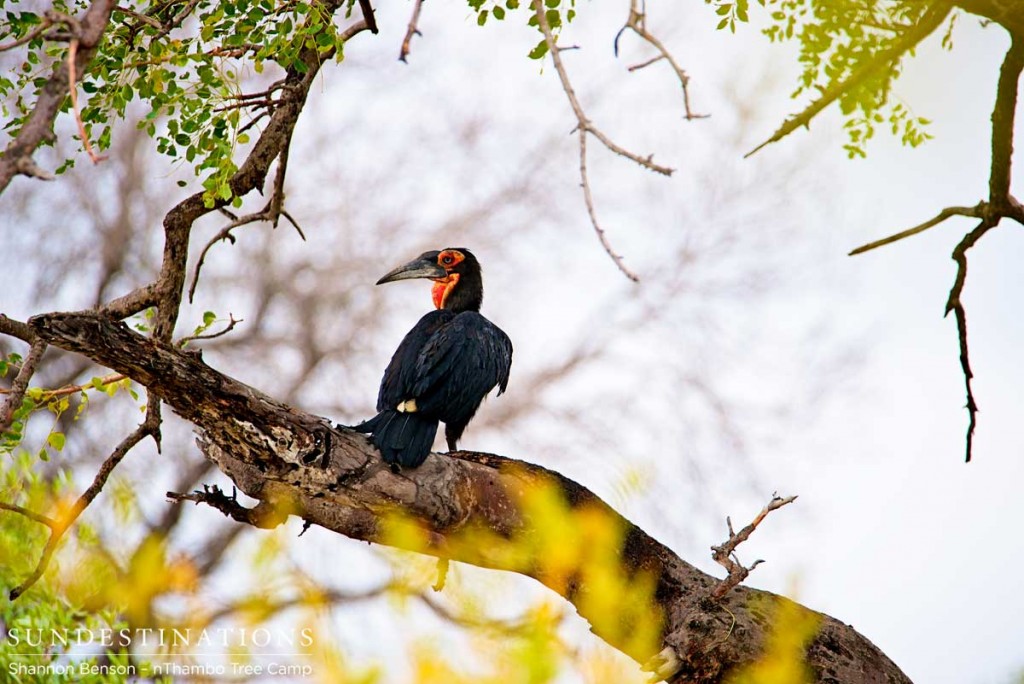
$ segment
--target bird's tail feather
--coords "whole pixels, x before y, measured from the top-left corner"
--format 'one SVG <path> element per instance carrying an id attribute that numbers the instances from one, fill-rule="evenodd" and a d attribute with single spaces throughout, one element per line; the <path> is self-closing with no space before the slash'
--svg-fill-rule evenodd
<path id="1" fill-rule="evenodd" d="M 438 420 L 428 418 L 417 412 L 399 412 L 395 410 L 384 410 L 374 417 L 352 428 L 354 431 L 370 434 L 371 439 L 380 451 L 385 462 L 411 468 L 421 465 L 429 453 L 433 444 L 438 426 Z"/>

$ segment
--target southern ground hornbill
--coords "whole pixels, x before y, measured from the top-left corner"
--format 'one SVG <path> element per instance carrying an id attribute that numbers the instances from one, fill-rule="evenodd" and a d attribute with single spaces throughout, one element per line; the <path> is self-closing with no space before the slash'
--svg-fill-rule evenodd
<path id="1" fill-rule="evenodd" d="M 384 373 L 378 396 L 376 416 L 353 428 L 369 434 L 385 460 L 394 469 L 419 466 L 429 454 L 440 420 L 446 424 L 445 434 L 449 450 L 455 450 L 459 439 L 487 393 L 498 385 L 500 394 L 505 391 L 509 376 L 513 349 L 507 335 L 479 313 L 483 295 L 481 266 L 475 256 L 465 248 L 448 248 L 443 250 L 426 252 L 411 262 L 389 272 L 378 281 L 377 285 L 405 279 L 424 278 L 433 280 L 432 296 L 435 309 L 423 316 L 401 342 Z"/>

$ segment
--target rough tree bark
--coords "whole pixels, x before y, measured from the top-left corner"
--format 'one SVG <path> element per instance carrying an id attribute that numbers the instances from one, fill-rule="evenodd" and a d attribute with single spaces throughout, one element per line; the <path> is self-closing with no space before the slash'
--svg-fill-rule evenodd
<path id="1" fill-rule="evenodd" d="M 282 523 L 290 514 L 349 537 L 370 542 L 396 544 L 383 531 L 386 518 L 398 511 L 430 530 L 428 545 L 415 550 L 483 567 L 515 571 L 533 577 L 564 596 L 609 644 L 643 664 L 658 656 L 671 664 L 661 671 L 677 682 L 719 682 L 738 667 L 754 662 L 763 652 L 771 621 L 760 598 L 786 599 L 746 587 L 737 587 L 718 602 L 709 598 L 719 581 L 691 565 L 618 514 L 586 488 L 550 470 L 508 457 L 470 452 L 433 456 L 420 468 L 397 474 L 391 472 L 365 437 L 277 401 L 205 365 L 199 352 L 185 352 L 164 342 L 138 335 L 121 322 L 92 313 L 60 313 L 37 316 L 29 322 L 36 335 L 50 344 L 83 355 L 138 382 L 196 426 L 201 450 L 245 493 L 261 502 L 251 510 L 222 495 L 208 494 L 202 499 L 241 522 L 267 528 Z M 641 650 L 621 637 L 622 631 L 602 629 L 588 612 L 587 593 L 593 590 L 581 581 L 557 582 L 544 574 L 541 563 L 510 567 L 506 556 L 491 554 L 489 547 L 451 543 L 461 531 L 476 528 L 507 538 L 528 534 L 534 524 L 516 503 L 521 492 L 539 480 L 556 486 L 573 509 L 592 507 L 620 523 L 626 531 L 619 561 L 629 577 L 643 575 L 657 582 L 651 611 L 661 622 L 660 653 Z M 819 614 L 820 626 L 806 653 L 816 681 L 838 684 L 910 682 L 897 666 L 864 636 L 834 618 Z"/>

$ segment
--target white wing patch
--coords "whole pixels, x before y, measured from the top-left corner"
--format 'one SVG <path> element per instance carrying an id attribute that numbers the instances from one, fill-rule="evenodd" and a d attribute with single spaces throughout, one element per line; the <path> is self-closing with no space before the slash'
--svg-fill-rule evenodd
<path id="1" fill-rule="evenodd" d="M 418 410 L 415 398 L 409 399 L 399 403 L 396 408 L 397 411 L 401 413 L 413 413 Z"/>

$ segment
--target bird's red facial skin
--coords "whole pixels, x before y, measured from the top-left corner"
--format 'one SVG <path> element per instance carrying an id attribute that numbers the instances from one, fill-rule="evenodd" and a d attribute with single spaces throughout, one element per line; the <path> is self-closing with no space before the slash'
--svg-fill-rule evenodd
<path id="1" fill-rule="evenodd" d="M 438 256 L 438 264 L 447 270 L 451 270 L 453 268 L 465 259 L 464 255 L 460 252 L 456 250 L 444 250 Z"/>
<path id="2" fill-rule="evenodd" d="M 435 280 L 432 290 L 432 298 L 436 309 L 442 309 L 447 298 L 458 282 L 460 277 L 459 274 L 453 273 L 444 278 Z"/>

